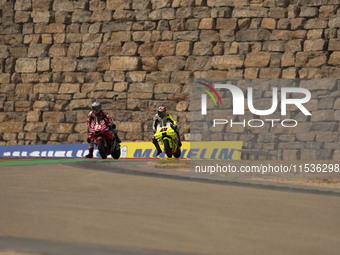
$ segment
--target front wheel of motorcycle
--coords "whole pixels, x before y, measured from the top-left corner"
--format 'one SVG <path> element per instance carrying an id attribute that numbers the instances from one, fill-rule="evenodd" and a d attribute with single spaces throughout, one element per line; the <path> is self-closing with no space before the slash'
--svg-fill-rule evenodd
<path id="1" fill-rule="evenodd" d="M 179 146 L 174 154 L 173 154 L 175 158 L 179 158 L 181 155 L 181 150 Z"/>
<path id="2" fill-rule="evenodd" d="M 164 140 L 163 141 L 164 145 L 164 149 L 166 154 L 168 158 L 172 158 L 172 150 L 170 146 L 169 141 L 170 140 L 166 139 Z"/>
<path id="3" fill-rule="evenodd" d="M 117 149 L 113 152 L 111 154 L 112 158 L 117 159 L 119 159 L 120 155 L 121 155 L 120 148 Z"/>
<path id="4" fill-rule="evenodd" d="M 107 157 L 106 148 L 105 150 L 104 140 L 101 139 L 97 141 L 97 145 L 99 153 L 102 159 L 106 159 Z"/>

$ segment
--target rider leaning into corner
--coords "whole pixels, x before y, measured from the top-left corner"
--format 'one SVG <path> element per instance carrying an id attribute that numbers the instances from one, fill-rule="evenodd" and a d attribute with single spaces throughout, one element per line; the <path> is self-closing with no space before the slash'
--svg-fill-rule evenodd
<path id="1" fill-rule="evenodd" d="M 171 115 L 166 112 L 166 108 L 164 106 L 160 106 L 156 115 L 154 116 L 153 121 L 153 132 L 155 133 L 157 130 L 157 126 L 159 123 L 163 123 L 165 126 L 167 122 L 170 122 L 172 125 L 172 127 L 176 133 L 178 138 L 178 144 L 180 148 L 182 145 L 180 138 L 178 126 L 177 128 L 177 122 L 173 119 Z M 155 146 L 157 150 L 157 157 L 160 153 L 161 154 L 162 151 L 157 140 L 153 135 L 152 140 L 152 141 Z"/>
<path id="2" fill-rule="evenodd" d="M 107 112 L 102 109 L 102 105 L 98 102 L 94 102 L 91 107 L 92 111 L 89 112 L 87 122 L 87 130 L 89 135 L 89 130 L 92 123 L 93 122 L 104 120 L 106 124 L 109 128 L 112 133 L 116 136 L 119 143 L 121 142 L 121 141 L 118 136 L 116 129 L 116 125 L 113 123 L 113 119 L 109 116 Z M 87 141 L 89 144 L 89 154 L 86 155 L 87 158 L 93 158 L 94 142 L 94 141 L 89 138 L 88 137 Z"/>

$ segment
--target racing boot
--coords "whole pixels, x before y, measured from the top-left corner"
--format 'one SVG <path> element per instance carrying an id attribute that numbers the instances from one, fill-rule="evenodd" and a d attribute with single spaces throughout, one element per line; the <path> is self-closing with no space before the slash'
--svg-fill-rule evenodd
<path id="1" fill-rule="evenodd" d="M 157 150 L 157 156 L 159 156 L 162 152 L 162 151 L 157 140 L 156 140 L 153 136 L 152 141 L 155 146 Z"/>
<path id="2" fill-rule="evenodd" d="M 89 154 L 88 154 L 84 157 L 89 158 L 93 158 L 93 151 L 94 149 L 93 148 L 89 148 Z"/>

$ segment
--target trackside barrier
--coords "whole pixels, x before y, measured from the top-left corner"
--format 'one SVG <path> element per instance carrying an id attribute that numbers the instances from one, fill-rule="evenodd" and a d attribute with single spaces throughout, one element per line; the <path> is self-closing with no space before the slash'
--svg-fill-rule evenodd
<path id="1" fill-rule="evenodd" d="M 0 157 L 28 157 L 41 158 L 39 157 L 48 158 L 83 158 L 88 152 L 88 144 L 58 144 L 56 145 L 24 145 L 0 146 Z M 241 160 L 241 155 L 239 151 L 242 147 L 242 141 L 215 141 L 213 142 L 182 142 L 182 153 L 180 158 L 198 158 L 213 159 L 236 160 Z M 151 142 L 123 142 L 121 145 L 121 158 L 156 158 L 156 150 L 154 146 Z M 94 158 L 100 158 L 99 152 L 95 148 L 94 153 Z M 164 152 L 162 152 L 159 157 L 162 158 L 166 157 Z"/>

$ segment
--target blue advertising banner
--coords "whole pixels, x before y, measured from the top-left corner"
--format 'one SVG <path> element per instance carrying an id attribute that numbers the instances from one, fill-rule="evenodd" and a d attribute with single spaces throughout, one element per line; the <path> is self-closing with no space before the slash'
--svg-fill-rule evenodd
<path id="1" fill-rule="evenodd" d="M 55 145 L 24 145 L 4 146 L 0 146 L 0 157 L 13 157 L 56 158 L 84 158 L 88 151 L 88 144 L 59 144 Z M 181 147 L 182 151 L 180 158 L 189 158 L 235 160 L 240 160 L 240 155 L 239 151 L 242 147 L 242 141 L 216 141 L 214 142 L 183 142 Z M 123 142 L 121 145 L 121 158 L 156 158 L 157 156 L 156 150 L 154 146 L 151 142 Z M 94 149 L 94 158 L 100 158 L 100 156 L 97 149 Z M 159 155 L 160 159 L 166 157 L 164 152 Z M 196 145 L 191 149 L 192 144 Z"/>

